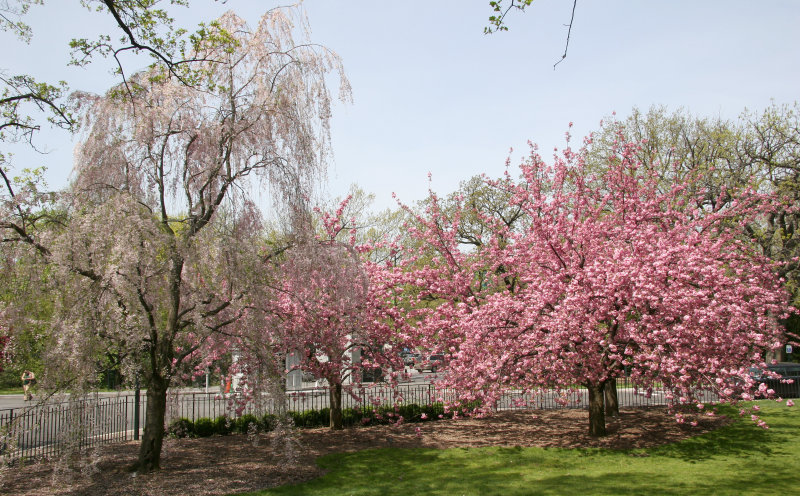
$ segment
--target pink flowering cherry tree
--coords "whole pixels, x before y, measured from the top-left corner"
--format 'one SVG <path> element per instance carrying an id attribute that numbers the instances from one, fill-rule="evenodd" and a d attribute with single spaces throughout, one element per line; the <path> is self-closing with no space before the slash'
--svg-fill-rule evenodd
<path id="1" fill-rule="evenodd" d="M 773 265 L 750 244 L 745 225 L 770 208 L 768 200 L 751 193 L 720 210 L 698 211 L 684 208 L 686 183 L 675 184 L 669 192 L 659 192 L 657 179 L 639 167 L 634 153 L 639 145 L 620 141 L 605 168 L 587 166 L 585 146 L 577 152 L 568 148 L 548 166 L 534 150 L 520 167 L 521 179 L 487 180 L 487 184 L 510 195 L 510 203 L 520 208 L 524 216 L 512 225 L 463 204 L 445 214 L 436 195 L 431 195 L 427 210 L 418 216 L 409 233 L 420 242 L 417 251 L 405 258 L 398 276 L 409 289 L 407 297 L 417 337 L 424 346 L 448 354 L 449 368 L 443 383 L 457 389 L 463 402 L 479 402 L 479 412 L 489 412 L 506 389 L 535 392 L 543 387 L 569 392 L 585 386 L 589 396 L 589 434 L 605 436 L 604 389 L 627 371 L 632 381 L 645 391 L 660 384 L 666 389 L 671 407 L 701 405 L 703 392 L 712 390 L 726 403 L 752 398 L 753 381 L 747 369 L 764 366 L 764 352 L 780 345 L 782 330 L 776 321 L 787 313 L 787 297 Z M 458 242 L 461 218 L 480 218 L 488 230 L 479 249 L 466 249 Z"/>
<path id="2" fill-rule="evenodd" d="M 396 310 L 390 306 L 392 287 L 382 281 L 383 267 L 369 260 L 368 253 L 374 247 L 356 243 L 355 231 L 347 227 L 348 220 L 341 218 L 349 196 L 334 213 L 320 212 L 322 232 L 314 234 L 310 229 L 298 236 L 291 248 L 285 252 L 285 259 L 274 269 L 278 271 L 264 300 L 266 314 L 271 315 L 269 328 L 276 346 L 282 347 L 286 353 L 298 353 L 300 361 L 296 368 L 325 380 L 329 386 L 330 428 L 342 429 L 342 392 L 355 395 L 362 382 L 364 373 L 371 371 L 387 372 L 387 378 L 393 383 L 404 368 L 398 352 L 403 343 L 403 335 L 397 332 L 395 322 L 402 322 Z"/>

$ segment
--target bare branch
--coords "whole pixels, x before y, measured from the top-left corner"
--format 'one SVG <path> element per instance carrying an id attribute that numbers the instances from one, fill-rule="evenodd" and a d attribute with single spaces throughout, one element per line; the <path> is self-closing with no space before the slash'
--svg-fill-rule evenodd
<path id="1" fill-rule="evenodd" d="M 570 39 L 571 31 L 573 25 L 576 6 L 577 4 L 577 0 L 574 0 L 572 12 L 570 21 L 568 25 L 568 32 L 566 40 L 565 50 L 560 60 L 557 61 L 553 66 L 555 71 L 558 64 L 559 64 L 566 58 Z"/>

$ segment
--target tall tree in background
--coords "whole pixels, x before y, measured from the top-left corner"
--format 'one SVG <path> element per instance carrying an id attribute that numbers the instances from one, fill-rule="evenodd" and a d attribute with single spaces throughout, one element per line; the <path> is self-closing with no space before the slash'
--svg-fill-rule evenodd
<path id="1" fill-rule="evenodd" d="M 134 75 L 104 96 L 79 95 L 85 116 L 72 189 L 60 201 L 70 214 L 67 227 L 48 238 L 23 210 L 3 209 L 3 227 L 20 246 L 28 246 L 56 270 L 62 297 L 57 325 L 53 329 L 59 344 L 71 343 L 54 351 L 63 360 L 53 361 L 80 369 L 86 355 L 100 348 L 119 350 L 129 376 L 140 370 L 148 394 L 147 419 L 137 466 L 143 472 L 159 468 L 168 387 L 182 362 L 199 354 L 208 343 L 225 344 L 211 337 L 224 332 L 235 333 L 252 321 L 246 318 L 251 269 L 259 262 L 260 215 L 249 197 L 250 188 L 266 181 L 275 187 L 277 201 L 290 205 L 306 196 L 312 179 L 324 170 L 329 151 L 328 122 L 331 104 L 326 77 L 331 72 L 339 73 L 341 97 L 347 98 L 350 92 L 337 54 L 305 40 L 294 42 L 294 10 L 271 10 L 252 28 L 231 12 L 212 25 L 190 56 L 202 78 L 193 86 L 169 76 L 171 67 L 157 64 L 150 70 Z"/>
<path id="2" fill-rule="evenodd" d="M 407 292 L 417 333 L 425 347 L 450 355 L 445 383 L 461 391 L 462 402 L 478 401 L 485 412 L 495 405 L 504 389 L 513 388 L 535 392 L 541 387 L 572 391 L 577 383 L 586 387 L 590 397 L 589 434 L 605 435 L 604 389 L 628 368 L 632 381 L 647 390 L 659 382 L 669 391 L 668 399 L 675 408 L 702 402 L 703 390 L 714 389 L 723 402 L 751 398 L 750 366 L 764 366 L 763 352 L 780 346 L 781 330 L 775 319 L 786 315 L 786 297 L 772 264 L 749 244 L 746 226 L 772 207 L 755 193 L 742 194 L 736 202 L 702 213 L 685 207 L 688 191 L 696 191 L 690 179 L 675 183 L 666 193 L 659 190 L 658 176 L 645 169 L 637 158 L 640 148 L 619 136 L 606 167 L 598 170 L 586 163 L 587 148 L 575 152 L 568 148 L 550 167 L 535 153 L 521 166 L 522 180 L 488 181 L 486 185 L 510 196 L 510 205 L 521 208 L 524 218 L 512 226 L 488 212 L 476 212 L 466 201 L 445 216 L 435 196 L 410 232 L 422 242 L 420 252 L 404 261 L 403 283 L 417 290 Z M 486 228 L 480 250 L 464 249 L 459 235 L 464 220 L 477 216 Z"/>

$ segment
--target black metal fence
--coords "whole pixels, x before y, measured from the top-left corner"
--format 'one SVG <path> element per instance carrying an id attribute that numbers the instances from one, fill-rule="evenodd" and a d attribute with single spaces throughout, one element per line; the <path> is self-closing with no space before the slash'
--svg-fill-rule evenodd
<path id="1" fill-rule="evenodd" d="M 133 395 L 118 396 L 88 399 L 0 410 L 0 456 L 4 459 L 52 457 L 73 449 L 86 449 L 109 443 L 125 441 L 133 438 L 133 413 L 135 408 Z"/>
<path id="2" fill-rule="evenodd" d="M 72 449 L 90 448 L 104 444 L 138 439 L 138 427 L 145 424 L 146 396 L 142 395 L 138 409 L 134 393 L 109 396 L 97 396 L 55 404 L 0 410 L 0 456 L 7 460 L 22 457 L 52 457 Z M 265 396 L 244 404 L 239 396 L 227 394 L 179 391 L 168 395 L 167 424 L 180 416 L 193 420 L 223 416 L 234 417 L 249 413 L 254 414 L 274 413 L 278 410 L 301 412 L 326 408 L 329 404 L 328 390 L 324 388 L 287 392 L 285 405 L 277 405 L 274 399 Z M 392 405 L 398 403 L 425 405 L 455 401 L 457 397 L 455 390 L 438 388 L 432 384 L 402 385 L 395 388 L 376 383 L 343 395 L 343 407 Z M 506 391 L 496 406 L 497 410 L 588 408 L 588 393 L 580 389 L 563 394 L 550 390 L 532 392 Z M 640 407 L 664 405 L 668 403 L 663 390 L 643 391 L 622 379 L 618 383 L 618 399 L 621 407 Z M 716 401 L 716 395 L 709 391 L 701 395 L 701 400 L 708 402 Z"/>

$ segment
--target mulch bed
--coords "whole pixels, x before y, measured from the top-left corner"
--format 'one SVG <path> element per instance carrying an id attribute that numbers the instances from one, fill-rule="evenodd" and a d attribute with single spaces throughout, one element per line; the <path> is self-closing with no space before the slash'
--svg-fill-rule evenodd
<path id="1" fill-rule="evenodd" d="M 357 427 L 334 432 L 327 429 L 297 429 L 289 436 L 277 436 L 273 433 L 253 437 L 231 436 L 194 439 L 166 439 L 162 456 L 162 470 L 155 473 L 138 475 L 127 470 L 137 457 L 138 443 L 132 442 L 106 446 L 77 459 L 34 463 L 0 469 L 0 493 L 31 496 L 50 495 L 222 495 L 305 481 L 324 475 L 314 460 L 325 454 L 375 448 L 436 448 L 499 446 L 532 446 L 573 448 L 600 447 L 612 449 L 648 448 L 677 441 L 709 431 L 730 423 L 725 417 L 697 417 L 698 426 L 679 424 L 662 408 L 623 410 L 619 417 L 607 421 L 608 436 L 599 439 L 588 436 L 588 413 L 584 410 L 511 411 L 481 419 L 471 418 L 389 426 Z"/>

